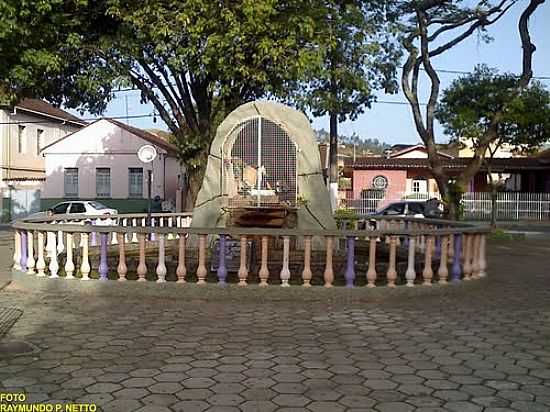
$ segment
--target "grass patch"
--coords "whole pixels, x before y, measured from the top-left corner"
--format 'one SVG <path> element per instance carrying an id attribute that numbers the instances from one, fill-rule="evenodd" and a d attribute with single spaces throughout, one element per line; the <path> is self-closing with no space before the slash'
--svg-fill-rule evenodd
<path id="1" fill-rule="evenodd" d="M 501 229 L 495 229 L 488 235 L 488 239 L 493 240 L 503 240 L 510 241 L 521 240 L 525 240 L 525 234 L 521 233 L 514 233 L 506 232 L 505 230 Z"/>

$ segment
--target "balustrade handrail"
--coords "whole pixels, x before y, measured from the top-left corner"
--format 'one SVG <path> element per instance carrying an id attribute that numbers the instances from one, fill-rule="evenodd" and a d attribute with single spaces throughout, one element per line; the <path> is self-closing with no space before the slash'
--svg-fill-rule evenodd
<path id="1" fill-rule="evenodd" d="M 393 218 L 385 216 L 377 216 L 365 220 L 375 221 L 416 223 L 427 227 L 411 229 L 401 227 L 378 229 L 348 229 L 304 229 L 272 228 L 253 228 L 235 227 L 229 228 L 217 227 L 213 228 L 187 227 L 155 227 L 147 226 L 93 225 L 71 224 L 71 221 L 79 220 L 112 219 L 127 219 L 139 216 L 133 215 L 119 215 L 107 217 L 103 216 L 88 216 L 76 218 L 70 215 L 59 215 L 30 220 L 22 219 L 13 223 L 12 227 L 16 229 L 43 231 L 52 231 L 59 230 L 75 233 L 89 233 L 93 232 L 102 233 L 121 233 L 194 234 L 243 236 L 259 236 L 263 235 L 276 236 L 288 236 L 299 237 L 306 236 L 361 237 L 400 236 L 416 236 L 447 235 L 465 233 L 489 233 L 492 229 L 488 226 L 483 226 L 437 219 L 433 219 L 406 217 Z M 152 214 L 153 218 L 178 216 L 191 217 L 191 213 L 173 215 L 165 214 Z M 69 223 L 58 223 L 65 220 Z"/>
<path id="2" fill-rule="evenodd" d="M 283 238 L 282 268 L 277 279 L 282 286 L 288 286 L 291 278 L 290 254 L 290 238 L 303 240 L 303 268 L 301 276 L 303 286 L 310 286 L 312 278 L 312 238 L 323 238 L 325 245 L 325 269 L 322 276 L 325 287 L 331 287 L 335 278 L 333 260 L 337 249 L 345 252 L 345 286 L 353 287 L 358 277 L 366 277 L 367 287 L 373 287 L 383 279 L 377 272 L 377 247 L 385 254 L 387 266 L 385 280 L 390 288 L 397 285 L 405 263 L 407 268 L 404 276 L 407 286 L 412 286 L 421 279 L 423 285 L 431 285 L 435 274 L 439 284 L 446 284 L 450 273 L 452 281 L 476 279 L 486 276 L 486 236 L 490 231 L 490 227 L 436 219 L 389 216 L 374 216 L 353 222 L 353 228 L 323 230 L 278 228 L 253 228 L 189 227 L 192 217 L 192 213 L 155 213 L 149 222 L 146 214 L 127 214 L 87 216 L 57 215 L 28 218 L 14 222 L 14 269 L 41 277 L 58 278 L 61 269 L 66 279 L 75 279 L 74 273 L 80 274 L 82 280 L 89 280 L 93 264 L 101 280 L 109 279 L 109 258 L 114 250 L 108 247 L 115 244 L 118 258 L 115 278 L 121 281 L 132 279 L 147 281 L 147 250 L 157 253 L 156 282 L 165 282 L 167 274 L 173 277 L 166 259 L 166 241 L 177 241 L 177 283 L 186 283 L 187 275 L 186 251 L 188 247 L 198 247 L 195 273 L 197 285 L 205 284 L 208 277 L 207 260 L 207 239 L 212 235 L 219 242 L 217 248 L 213 248 L 209 257 L 218 256 L 217 280 L 220 285 L 225 284 L 228 270 L 225 261 L 228 237 L 240 239 L 240 262 L 238 280 L 240 286 L 246 286 L 251 268 L 247 262 L 249 243 L 253 238 L 261 238 L 261 267 L 257 274 L 261 286 L 267 286 L 270 276 L 268 263 L 270 247 L 280 243 L 275 242 L 270 246 L 269 238 Z M 356 270 L 356 241 L 368 246 L 368 271 L 360 275 Z M 135 274 L 128 277 L 128 265 L 126 261 L 126 245 L 131 243 L 139 245 L 139 263 L 135 269 Z M 91 259 L 90 247 L 99 247 L 99 264 Z M 188 234 L 197 235 L 198 242 L 187 242 Z M 346 248 L 335 247 L 339 239 L 345 239 Z M 407 251 L 407 262 L 399 262 L 403 255 L 400 251 Z M 147 247 L 147 242 L 154 242 L 153 249 Z M 417 269 L 419 263 L 424 266 L 420 273 Z M 423 258 L 415 262 L 417 254 Z M 433 267 L 434 263 L 438 265 L 436 273 Z"/>

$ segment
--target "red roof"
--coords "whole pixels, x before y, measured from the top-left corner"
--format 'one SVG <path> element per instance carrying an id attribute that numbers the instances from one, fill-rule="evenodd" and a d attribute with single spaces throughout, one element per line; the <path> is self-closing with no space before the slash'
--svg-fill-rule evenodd
<path id="1" fill-rule="evenodd" d="M 116 120 L 107 118 L 96 120 L 96 121 L 87 125 L 86 127 L 90 126 L 102 120 L 107 121 L 137 136 L 153 144 L 166 150 L 169 155 L 176 156 L 177 150 L 176 146 L 153 134 L 142 129 L 137 128 Z M 51 143 L 43 148 L 42 151 L 54 145 L 72 135 L 79 132 L 78 131 L 69 134 Z"/>
<path id="2" fill-rule="evenodd" d="M 142 129 L 137 128 L 124 123 L 117 120 L 106 118 L 105 120 L 122 128 L 133 134 L 138 136 L 151 143 L 160 147 L 164 149 L 171 154 L 175 155 L 177 151 L 177 147 L 158 136 Z"/>
<path id="3" fill-rule="evenodd" d="M 16 109 L 27 111 L 46 116 L 50 117 L 54 117 L 64 121 L 68 121 L 74 123 L 84 126 L 87 124 L 83 120 L 73 115 L 72 114 L 54 106 L 51 104 L 42 100 L 28 98 L 24 99 L 15 105 Z"/>
<path id="4" fill-rule="evenodd" d="M 345 168 L 356 170 L 378 170 L 429 169 L 428 159 L 394 158 L 370 157 L 357 158 L 354 163 L 352 159 L 346 159 L 345 164 Z M 516 170 L 546 170 L 550 169 L 550 158 L 523 157 L 519 158 L 497 158 L 490 160 L 491 166 L 495 172 L 500 172 Z M 464 169 L 471 159 L 467 158 L 444 158 L 440 160 L 442 165 L 445 169 L 454 170 L 459 170 Z"/>

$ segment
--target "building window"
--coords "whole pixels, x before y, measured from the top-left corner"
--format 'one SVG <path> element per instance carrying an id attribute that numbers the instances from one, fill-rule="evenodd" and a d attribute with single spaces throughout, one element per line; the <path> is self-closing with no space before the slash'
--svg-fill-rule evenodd
<path id="1" fill-rule="evenodd" d="M 17 139 L 18 147 L 18 153 L 24 153 L 25 151 L 25 126 L 19 125 L 18 128 L 18 141 Z"/>
<path id="2" fill-rule="evenodd" d="M 129 197 L 139 198 L 143 197 L 143 168 L 129 168 Z"/>
<path id="3" fill-rule="evenodd" d="M 411 188 L 413 193 L 428 193 L 427 180 L 423 179 L 416 179 L 412 181 L 412 186 Z"/>
<path id="4" fill-rule="evenodd" d="M 96 191 L 97 197 L 111 197 L 111 185 L 110 172 L 110 168 L 96 168 Z"/>
<path id="5" fill-rule="evenodd" d="M 64 168 L 64 183 L 65 197 L 78 197 L 78 168 Z"/>
<path id="6" fill-rule="evenodd" d="M 44 130 L 40 129 L 37 129 L 36 134 L 37 134 L 36 145 L 36 153 L 38 157 L 40 154 L 40 152 L 44 145 L 43 138 Z"/>

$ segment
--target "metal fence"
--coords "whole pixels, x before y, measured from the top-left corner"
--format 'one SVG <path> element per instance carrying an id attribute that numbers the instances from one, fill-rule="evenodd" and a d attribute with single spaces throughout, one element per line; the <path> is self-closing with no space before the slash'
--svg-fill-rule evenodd
<path id="1" fill-rule="evenodd" d="M 498 192 L 496 199 L 496 216 L 497 220 L 505 221 L 518 220 L 546 220 L 550 219 L 550 193 L 531 193 L 509 192 Z M 490 220 L 492 207 L 491 192 L 468 192 L 463 195 L 462 203 L 464 210 L 464 218 L 472 220 Z"/>
<path id="2" fill-rule="evenodd" d="M 550 193 L 498 192 L 496 200 L 496 218 L 500 221 L 529 220 L 550 220 Z M 389 203 L 407 200 L 426 200 L 434 197 L 439 198 L 438 194 L 414 193 L 405 194 L 394 198 L 385 197 L 383 193 L 376 193 L 357 199 L 350 199 L 342 200 L 341 207 L 354 209 L 361 215 L 372 213 Z M 468 192 L 463 195 L 462 201 L 463 209 L 463 218 L 467 220 L 473 220 L 490 221 L 492 205 L 491 198 L 491 192 Z"/>

